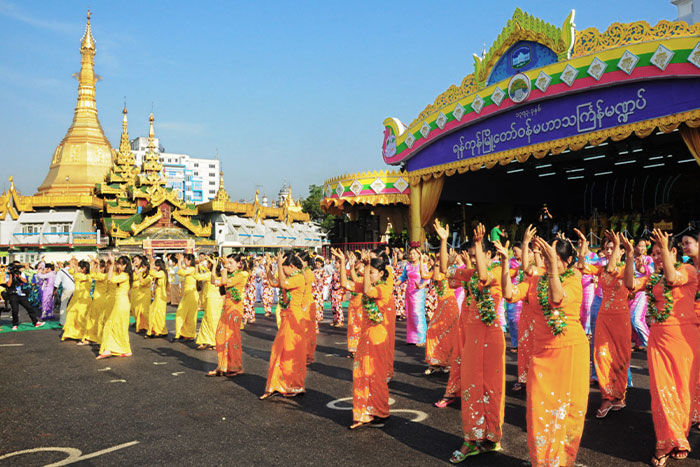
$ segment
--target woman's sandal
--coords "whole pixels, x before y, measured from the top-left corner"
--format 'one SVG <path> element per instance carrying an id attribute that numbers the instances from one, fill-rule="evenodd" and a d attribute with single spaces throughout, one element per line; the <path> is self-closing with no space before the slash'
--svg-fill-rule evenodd
<path id="1" fill-rule="evenodd" d="M 224 373 L 224 376 L 228 377 L 232 377 L 237 376 L 244 373 L 241 371 L 229 371 Z"/>
<path id="2" fill-rule="evenodd" d="M 461 463 L 462 462 L 469 457 L 476 455 L 481 454 L 481 451 L 476 443 L 470 441 L 466 441 L 462 444 L 468 448 L 466 453 L 461 452 L 461 450 L 455 450 L 452 454 L 452 456 L 449 461 L 453 464 Z"/>
<path id="3" fill-rule="evenodd" d="M 682 460 L 687 458 L 690 452 L 686 450 L 682 450 L 676 449 L 671 453 L 671 457 L 676 460 Z"/>
<path id="4" fill-rule="evenodd" d="M 612 406 L 612 411 L 619 411 L 625 408 L 626 408 L 626 403 L 622 402 L 618 403 L 614 403 Z"/>
<path id="5" fill-rule="evenodd" d="M 651 464 L 655 467 L 664 467 L 667 463 L 672 454 L 671 455 L 671 452 L 665 454 L 658 457 L 657 456 L 653 456 L 651 460 Z"/>
<path id="6" fill-rule="evenodd" d="M 445 408 L 455 402 L 457 398 L 455 397 L 451 397 L 449 398 L 443 398 L 439 401 L 435 403 L 434 404 L 435 407 L 440 408 Z"/>
<path id="7" fill-rule="evenodd" d="M 264 400 L 269 398 L 275 395 L 276 395 L 280 394 L 278 392 L 274 392 L 270 393 L 267 392 L 265 393 L 259 397 L 260 400 Z"/>
<path id="8" fill-rule="evenodd" d="M 433 366 L 429 366 L 424 372 L 423 374 L 427 376 L 427 375 L 431 375 L 435 373 L 440 372 L 440 367 Z"/>
<path id="9" fill-rule="evenodd" d="M 524 384 L 520 382 L 517 382 L 513 385 L 512 390 L 512 391 L 517 392 L 522 391 L 525 387 L 525 385 Z"/>
<path id="10" fill-rule="evenodd" d="M 217 370 L 211 370 L 213 371 L 209 371 L 205 376 L 210 377 L 214 377 L 223 376 L 225 373 L 223 371 Z"/>
<path id="11" fill-rule="evenodd" d="M 601 409 L 599 408 L 596 413 L 596 418 L 601 419 L 605 418 L 613 407 L 612 403 L 611 405 L 610 405 L 604 409 Z"/>
<path id="12" fill-rule="evenodd" d="M 112 356 L 111 352 L 106 352 L 108 353 L 100 354 L 96 357 L 96 360 L 98 360 L 111 357 Z"/>

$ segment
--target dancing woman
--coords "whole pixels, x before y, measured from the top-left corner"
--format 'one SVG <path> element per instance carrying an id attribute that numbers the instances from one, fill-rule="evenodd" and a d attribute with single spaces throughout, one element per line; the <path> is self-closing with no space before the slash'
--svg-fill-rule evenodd
<path id="1" fill-rule="evenodd" d="M 201 266 L 200 272 L 196 275 L 196 279 L 202 283 L 202 293 L 205 297 L 203 301 L 204 305 L 204 314 L 202 318 L 196 340 L 197 350 L 204 350 L 216 346 L 216 331 L 222 310 L 223 302 L 219 290 L 220 284 L 218 278 L 219 271 L 214 271 L 221 268 L 220 264 L 213 258 L 208 258 Z M 211 278 L 216 276 L 216 280 Z"/>
<path id="2" fill-rule="evenodd" d="M 83 261 L 78 262 L 76 258 L 72 258 L 70 262 L 70 270 L 75 282 L 75 291 L 67 309 L 66 316 L 66 321 L 63 327 L 63 333 L 60 340 L 70 339 L 82 340 L 86 332 L 88 308 L 91 302 L 90 293 L 92 282 L 90 275 L 90 263 Z"/>
<path id="3" fill-rule="evenodd" d="M 255 289 L 255 273 L 254 275 L 255 267 L 252 258 L 248 258 L 246 262 L 246 269 L 248 273 L 248 281 L 244 288 L 244 296 L 243 300 L 244 312 L 244 317 L 243 324 L 254 323 L 255 321 L 255 296 L 256 298 Z"/>
<path id="4" fill-rule="evenodd" d="M 275 394 L 280 394 L 286 397 L 294 397 L 305 392 L 306 361 L 307 349 L 305 344 L 304 313 L 302 306 L 305 282 L 302 270 L 303 266 L 299 258 L 292 254 L 288 254 L 286 258 L 279 251 L 276 257 L 278 277 L 276 282 L 268 265 L 268 275 L 271 282 L 280 287 L 281 324 L 272 346 L 265 392 L 259 399 L 266 399 Z"/>
<path id="5" fill-rule="evenodd" d="M 438 300 L 436 310 L 428 325 L 426 341 L 426 361 L 429 366 L 425 372 L 426 376 L 438 370 L 446 371 L 450 366 L 453 349 L 457 344 L 456 342 L 458 330 L 459 310 L 454 292 L 449 286 L 447 275 L 440 270 L 447 269 L 448 257 L 446 243 L 449 233 L 449 226 L 442 227 L 436 219 L 434 227 L 436 232 L 440 239 L 441 243 L 438 260 L 433 266 L 432 277 Z M 443 249 L 443 240 L 445 244 Z"/>
<path id="6" fill-rule="evenodd" d="M 218 267 L 212 270 L 212 283 L 219 281 L 225 290 L 225 295 L 223 308 L 216 331 L 216 348 L 218 365 L 215 370 L 210 371 L 206 376 L 234 376 L 243 373 L 240 323 L 243 318 L 243 299 L 244 289 L 248 279 L 248 272 L 240 270 L 240 265 L 244 260 L 241 255 L 236 256 L 232 254 L 227 257 L 218 259 L 224 268 L 223 274 L 219 280 L 217 275 Z"/>
<path id="7" fill-rule="evenodd" d="M 421 254 L 418 248 L 412 247 L 409 251 L 409 263 L 405 266 L 399 279 L 399 282 L 406 283 L 405 303 L 406 311 L 406 344 L 425 345 L 427 325 L 426 326 L 425 308 L 426 293 L 425 286 L 422 279 L 420 266 Z"/>
<path id="8" fill-rule="evenodd" d="M 147 335 L 149 337 L 167 337 L 168 333 L 166 322 L 167 301 L 168 281 L 168 272 L 165 263 L 161 258 L 155 259 L 151 258 L 150 276 L 153 280 L 155 285 L 155 291 L 154 298 L 150 305 L 148 316 L 149 317 Z"/>
<path id="9" fill-rule="evenodd" d="M 502 297 L 500 281 L 501 273 L 501 266 L 491 262 L 492 250 L 484 251 L 485 226 L 478 224 L 473 235 L 476 269 L 456 270 L 455 279 L 465 281 L 469 290 L 468 302 L 461 312 L 464 316 L 464 345 L 461 356 L 461 406 L 464 441 L 460 449 L 453 452 L 450 462 L 458 463 L 471 456 L 487 452 L 500 451 L 505 404 L 505 344 L 504 335 L 499 323 L 496 309 Z"/>
<path id="10" fill-rule="evenodd" d="M 316 331 L 316 324 L 315 303 L 313 297 L 313 291 L 315 276 L 310 266 L 311 258 L 309 252 L 303 252 L 297 255 L 301 261 L 303 269 L 303 274 L 305 282 L 302 304 L 302 308 L 304 312 L 305 319 L 304 323 L 305 329 L 305 340 L 307 348 L 307 365 L 313 363 L 316 347 L 317 340 Z"/>
<path id="11" fill-rule="evenodd" d="M 358 287 L 355 285 L 363 283 L 364 268 L 364 264 L 361 260 L 361 256 L 358 251 L 348 255 L 349 260 L 348 264 L 351 276 L 352 282 L 347 283 L 344 288 L 350 293 L 350 298 L 348 306 L 347 346 L 348 352 L 348 358 L 354 358 L 358 345 L 362 328 L 363 292 L 357 292 Z"/>
<path id="12" fill-rule="evenodd" d="M 696 270 L 698 282 L 698 288 L 695 297 L 694 308 L 697 318 L 698 325 L 700 328 L 700 251 L 699 247 L 700 237 L 700 232 L 694 229 L 690 229 L 683 234 L 682 239 L 683 253 L 691 259 Z M 691 412 L 691 423 L 700 429 L 700 375 L 696 386 L 695 395 Z"/>
<path id="13" fill-rule="evenodd" d="M 388 314 L 393 310 L 390 302 L 393 298 L 392 286 L 387 283 L 389 265 L 381 258 L 371 258 L 369 252 L 362 252 L 361 259 L 364 265 L 364 274 L 362 283 L 355 283 L 355 292 L 363 292 L 363 308 L 361 332 L 353 366 L 353 424 L 348 427 L 352 430 L 367 426 L 381 427 L 388 418 L 390 413 L 387 375 L 393 363 L 389 361 L 390 355 L 388 348 L 390 343 L 388 325 Z M 339 260 L 342 287 L 349 287 L 346 273 L 344 255 L 338 250 L 332 250 L 333 255 Z"/>
<path id="14" fill-rule="evenodd" d="M 593 353 L 593 358 L 602 398 L 601 404 L 596 414 L 596 418 L 605 418 L 610 410 L 617 411 L 621 410 L 626 406 L 625 399 L 627 387 L 627 378 L 631 355 L 631 322 L 629 318 L 628 292 L 623 282 L 624 264 L 620 263 L 621 255 L 619 235 L 609 231 L 605 232 L 605 245 L 611 252 L 607 266 L 601 267 L 590 265 L 585 260 L 588 254 L 588 242 L 583 233 L 575 229 L 581 248 L 579 252 L 578 267 L 584 275 L 597 276 L 603 292 L 602 306 L 596 320 Z M 633 257 L 628 257 L 627 261 L 633 262 Z"/>
<path id="15" fill-rule="evenodd" d="M 646 289 L 648 298 L 649 313 L 652 317 L 647 354 L 649 370 L 652 416 L 656 438 L 655 454 L 651 461 L 654 466 L 665 466 L 670 456 L 677 460 L 686 458 L 690 450 L 688 439 L 691 420 L 691 407 L 700 368 L 700 338 L 694 306 L 694 301 L 697 291 L 697 273 L 694 266 L 680 263 L 682 253 L 679 248 L 669 245 L 670 234 L 654 229 L 652 235 L 653 242 L 652 255 L 657 271 L 648 278 L 634 279 L 634 261 L 627 261 L 625 268 L 625 285 L 632 291 Z M 621 241 L 628 258 L 633 257 L 633 247 L 627 239 L 622 236 Z"/>
<path id="16" fill-rule="evenodd" d="M 406 320 L 406 315 L 405 299 L 407 283 L 396 280 L 393 286 L 393 291 L 396 315 L 396 320 Z M 392 256 L 393 261 L 392 263 L 393 277 L 400 278 L 406 265 L 406 262 L 404 258 L 404 254 L 402 249 L 394 248 Z"/>
<path id="17" fill-rule="evenodd" d="M 315 319 L 315 328 L 318 333 L 318 323 L 324 319 L 324 306 L 323 291 L 326 280 L 326 276 L 324 268 L 324 259 L 320 256 L 316 256 L 314 260 L 314 283 L 312 288 L 316 314 Z"/>
<path id="18" fill-rule="evenodd" d="M 134 273 L 135 278 L 132 285 L 132 308 L 134 311 L 136 331 L 138 334 L 142 331 L 147 332 L 149 327 L 149 313 L 151 302 L 151 295 L 152 279 L 150 275 L 150 265 L 145 256 L 140 256 L 140 262 L 139 266 Z"/>
<path id="19" fill-rule="evenodd" d="M 178 264 L 177 275 L 182 279 L 182 295 L 176 312 L 175 335 L 171 342 L 180 339 L 187 341 L 195 340 L 198 308 L 199 301 L 196 282 L 195 261 L 194 255 L 190 254 L 177 254 Z"/>
<path id="20" fill-rule="evenodd" d="M 132 356 L 129 339 L 129 323 L 130 313 L 129 292 L 132 281 L 132 267 L 130 259 L 126 256 L 119 257 L 115 262 L 110 253 L 107 274 L 107 280 L 114 285 L 113 307 L 104 325 L 103 336 L 97 359 L 103 359 L 114 355 L 122 357 Z"/>
<path id="21" fill-rule="evenodd" d="M 551 245 L 538 236 L 534 241 L 535 247 L 541 251 L 544 258 L 546 273 L 537 280 L 528 279 L 514 287 L 508 274 L 504 272 L 501 277 L 504 296 L 509 303 L 525 299 L 531 304 L 538 304 L 535 314 L 535 333 L 528 373 L 537 376 L 527 380 L 527 422 L 528 444 L 531 462 L 535 466 L 573 466 L 575 461 L 583 430 L 589 390 L 588 372 L 589 344 L 581 323 L 579 314 L 582 298 L 581 274 L 573 266 L 576 260 L 576 252 L 570 241 L 558 237 Z M 495 245 L 504 262 L 508 255 L 507 246 Z"/>
<path id="22" fill-rule="evenodd" d="M 94 281 L 94 287 L 91 301 L 88 309 L 86 330 L 82 342 L 87 343 L 100 343 L 105 319 L 107 298 L 107 286 L 106 261 L 95 259 L 92 260 L 90 278 L 91 282 Z"/>

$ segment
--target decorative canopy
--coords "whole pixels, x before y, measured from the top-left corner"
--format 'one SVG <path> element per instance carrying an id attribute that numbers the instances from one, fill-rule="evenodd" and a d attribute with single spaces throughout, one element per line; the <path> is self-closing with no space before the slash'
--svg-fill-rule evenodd
<path id="1" fill-rule="evenodd" d="M 341 207 L 345 202 L 351 205 L 362 204 L 374 206 L 378 205 L 397 204 L 408 205 L 410 188 L 405 173 L 393 171 L 373 171 L 353 174 L 348 174 L 330 179 L 324 182 L 323 191 L 324 196 L 321 203 L 322 207 L 327 210 L 334 207 Z"/>

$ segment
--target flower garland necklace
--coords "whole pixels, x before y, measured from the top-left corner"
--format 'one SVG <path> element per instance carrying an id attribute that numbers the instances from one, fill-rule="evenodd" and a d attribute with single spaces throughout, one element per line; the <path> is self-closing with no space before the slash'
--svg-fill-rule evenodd
<path id="1" fill-rule="evenodd" d="M 543 311 L 544 315 L 547 320 L 547 324 L 551 330 L 553 335 L 557 336 L 565 332 L 566 325 L 566 315 L 562 308 L 558 307 L 552 308 L 549 302 L 549 289 L 548 276 L 544 274 L 539 280 L 537 286 L 537 294 L 539 304 Z M 567 278 L 573 275 L 573 269 L 569 268 L 563 273 L 559 277 L 562 282 Z"/>
<path id="2" fill-rule="evenodd" d="M 279 304 L 282 310 L 287 310 L 291 302 L 292 296 L 291 291 L 287 289 L 283 289 L 284 293 L 279 298 Z M 287 280 L 293 277 L 302 273 L 302 270 L 298 270 L 288 276 Z"/>
<path id="3" fill-rule="evenodd" d="M 228 288 L 229 295 L 230 295 L 232 300 L 235 302 L 240 302 L 242 299 L 241 295 L 237 288 L 232 286 Z M 235 271 L 228 274 L 228 278 L 230 279 L 234 277 L 237 273 L 237 271 Z"/>
<path id="4" fill-rule="evenodd" d="M 484 286 L 480 291 L 478 286 L 479 280 L 479 276 L 477 271 L 475 271 L 469 281 L 469 283 L 463 282 L 463 287 L 471 293 L 467 298 L 467 305 L 471 305 L 471 297 L 474 296 L 481 321 L 487 325 L 492 325 L 497 317 L 495 309 L 495 303 L 490 293 L 490 286 Z M 492 270 L 495 264 L 492 264 L 487 267 L 488 272 Z"/>
<path id="5" fill-rule="evenodd" d="M 438 297 L 443 297 L 447 291 L 447 279 L 442 279 L 444 280 L 440 280 L 434 281 L 436 293 L 437 293 Z"/>
<path id="6" fill-rule="evenodd" d="M 377 306 L 376 299 L 368 297 L 368 296 L 363 294 L 362 299 L 363 308 L 364 308 L 367 314 L 368 319 L 374 323 L 381 323 L 383 320 L 383 315 Z M 387 282 L 383 281 L 379 281 L 377 285 L 385 284 Z"/>
<path id="7" fill-rule="evenodd" d="M 655 273 L 650 276 L 645 288 L 648 301 L 648 311 L 652 318 L 653 322 L 662 323 L 669 317 L 673 309 L 674 300 L 673 299 L 671 287 L 667 284 L 666 276 L 662 273 Z M 663 277 L 663 296 L 666 302 L 663 311 L 659 312 L 653 290 L 655 286 Z M 681 263 L 676 263 L 674 266 L 677 271 L 680 267 Z"/>

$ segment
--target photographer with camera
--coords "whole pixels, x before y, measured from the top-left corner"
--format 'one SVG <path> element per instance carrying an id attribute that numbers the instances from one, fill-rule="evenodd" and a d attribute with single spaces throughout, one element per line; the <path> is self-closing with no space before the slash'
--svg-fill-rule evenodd
<path id="1" fill-rule="evenodd" d="M 11 308 L 12 316 L 12 330 L 17 330 L 19 325 L 18 310 L 19 305 L 23 306 L 27 312 L 34 326 L 40 327 L 46 324 L 38 319 L 39 312 L 29 301 L 25 292 L 24 287 L 27 283 L 27 278 L 23 271 L 23 265 L 16 260 L 8 266 L 5 276 L 5 284 L 7 288 L 6 294 Z"/>

